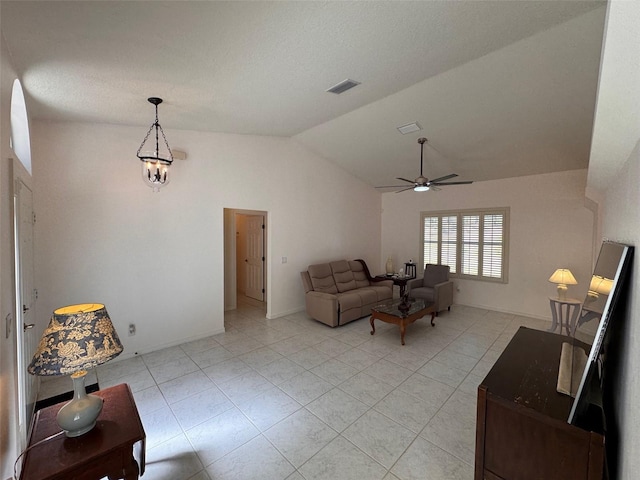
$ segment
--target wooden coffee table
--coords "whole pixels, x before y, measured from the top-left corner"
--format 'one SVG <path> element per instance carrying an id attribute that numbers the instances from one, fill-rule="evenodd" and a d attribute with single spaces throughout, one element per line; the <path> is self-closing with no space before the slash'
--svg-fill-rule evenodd
<path id="1" fill-rule="evenodd" d="M 378 319 L 388 323 L 399 325 L 402 346 L 406 344 L 404 339 L 406 327 L 412 323 L 430 313 L 431 315 L 431 325 L 434 326 L 435 311 L 433 302 L 426 302 L 421 299 L 409 299 L 410 304 L 408 309 L 401 309 L 402 299 L 397 299 L 378 305 L 372 308 L 370 322 L 372 328 L 371 335 L 375 334 L 374 320 Z"/>

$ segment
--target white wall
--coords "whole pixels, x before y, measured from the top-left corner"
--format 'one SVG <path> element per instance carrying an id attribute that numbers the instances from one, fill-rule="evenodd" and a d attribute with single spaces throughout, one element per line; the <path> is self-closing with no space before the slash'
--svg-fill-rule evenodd
<path id="1" fill-rule="evenodd" d="M 96 301 L 105 303 L 125 346 L 125 355 L 144 352 L 223 330 L 224 282 L 224 209 L 267 210 L 268 316 L 276 317 L 303 309 L 304 301 L 299 272 L 314 262 L 345 258 L 365 258 L 375 267 L 380 255 L 380 194 L 340 169 L 303 149 L 290 139 L 181 131 L 164 128 L 171 146 L 187 151 L 188 160 L 174 162 L 172 182 L 155 195 L 142 181 L 135 152 L 147 129 L 138 127 L 35 122 L 33 135 L 36 224 L 36 272 L 40 295 L 39 326 L 43 328 L 53 308 L 76 302 Z M 127 324 L 137 323 L 137 336 L 127 337 Z M 289 259 L 285 265 L 278 260 L 285 256 Z"/>
<path id="2" fill-rule="evenodd" d="M 384 193 L 382 203 L 382 257 L 392 256 L 396 266 L 410 259 L 419 260 L 421 234 L 420 227 L 420 215 L 422 211 L 436 211 L 498 207 L 510 207 L 510 239 L 508 284 L 503 284 L 469 280 L 455 280 L 454 303 L 484 307 L 496 310 L 547 319 L 551 318 L 548 297 L 556 294 L 555 285 L 547 281 L 556 268 L 569 268 L 577 279 L 578 285 L 569 287 L 568 295 L 580 299 L 586 294 L 592 267 L 592 245 L 593 213 L 585 207 L 586 170 L 564 172 L 474 183 L 470 185 L 446 187 L 437 192 L 422 192 Z"/>
<path id="3" fill-rule="evenodd" d="M 640 219 L 638 215 L 638 205 L 640 205 L 640 188 L 638 182 L 640 178 L 640 135 L 635 150 L 619 173 L 619 180 L 607 190 L 604 212 L 603 234 L 609 239 L 636 246 L 631 270 L 630 297 L 626 309 L 626 317 L 623 325 L 618 326 L 622 331 L 620 348 L 622 352 L 622 357 L 616 366 L 619 370 L 613 373 L 617 390 L 614 394 L 616 402 L 616 429 L 619 429 L 620 437 L 616 440 L 622 450 L 617 468 L 619 472 L 618 478 L 625 479 L 636 478 L 640 463 L 638 442 L 640 441 L 640 413 L 637 404 L 640 393 L 640 378 L 637 373 L 640 369 L 640 302 L 638 292 L 640 292 L 640 251 Z"/>
<path id="4" fill-rule="evenodd" d="M 602 55 L 588 179 L 589 188 L 602 193 L 602 237 L 636 246 L 632 265 L 628 297 L 617 311 L 621 314 L 612 320 L 612 342 L 607 351 L 607 378 L 605 394 L 613 403 L 607 419 L 609 429 L 607 439 L 608 450 L 616 455 L 611 459 L 612 477 L 625 480 L 638 478 L 640 467 L 640 411 L 637 406 L 640 395 L 640 284 L 640 218 L 637 211 L 640 201 L 640 67 L 640 35 L 637 27 L 640 22 L 640 2 L 632 1 L 610 0 L 607 4 L 607 21 Z"/>

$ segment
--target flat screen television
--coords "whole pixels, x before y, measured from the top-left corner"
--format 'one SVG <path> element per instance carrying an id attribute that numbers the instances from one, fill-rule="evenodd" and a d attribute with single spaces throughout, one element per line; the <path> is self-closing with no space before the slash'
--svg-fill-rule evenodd
<path id="1" fill-rule="evenodd" d="M 586 412 L 591 402 L 590 397 L 593 379 L 599 379 L 598 363 L 603 352 L 612 317 L 627 279 L 633 248 L 627 245 L 607 241 L 602 244 L 590 283 L 589 290 L 585 298 L 574 332 L 575 344 L 589 350 L 587 359 L 583 371 L 573 371 L 573 376 L 578 375 L 580 379 L 568 419 L 569 423 L 576 424 L 581 416 Z"/>

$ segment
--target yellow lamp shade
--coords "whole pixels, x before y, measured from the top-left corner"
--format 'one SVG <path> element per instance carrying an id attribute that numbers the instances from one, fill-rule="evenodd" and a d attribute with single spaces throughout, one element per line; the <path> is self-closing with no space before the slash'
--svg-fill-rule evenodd
<path id="1" fill-rule="evenodd" d="M 550 282 L 558 284 L 569 285 L 576 285 L 577 281 L 569 269 L 557 269 L 552 275 L 549 279 Z"/>

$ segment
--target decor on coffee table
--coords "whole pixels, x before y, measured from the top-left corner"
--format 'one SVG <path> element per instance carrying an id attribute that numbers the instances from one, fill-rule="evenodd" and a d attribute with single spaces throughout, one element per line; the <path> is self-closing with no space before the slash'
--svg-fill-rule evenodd
<path id="1" fill-rule="evenodd" d="M 402 313 L 406 314 L 409 310 L 412 304 L 411 300 L 409 298 L 406 294 L 401 297 L 401 301 L 399 305 L 398 304 L 398 308 Z"/>

